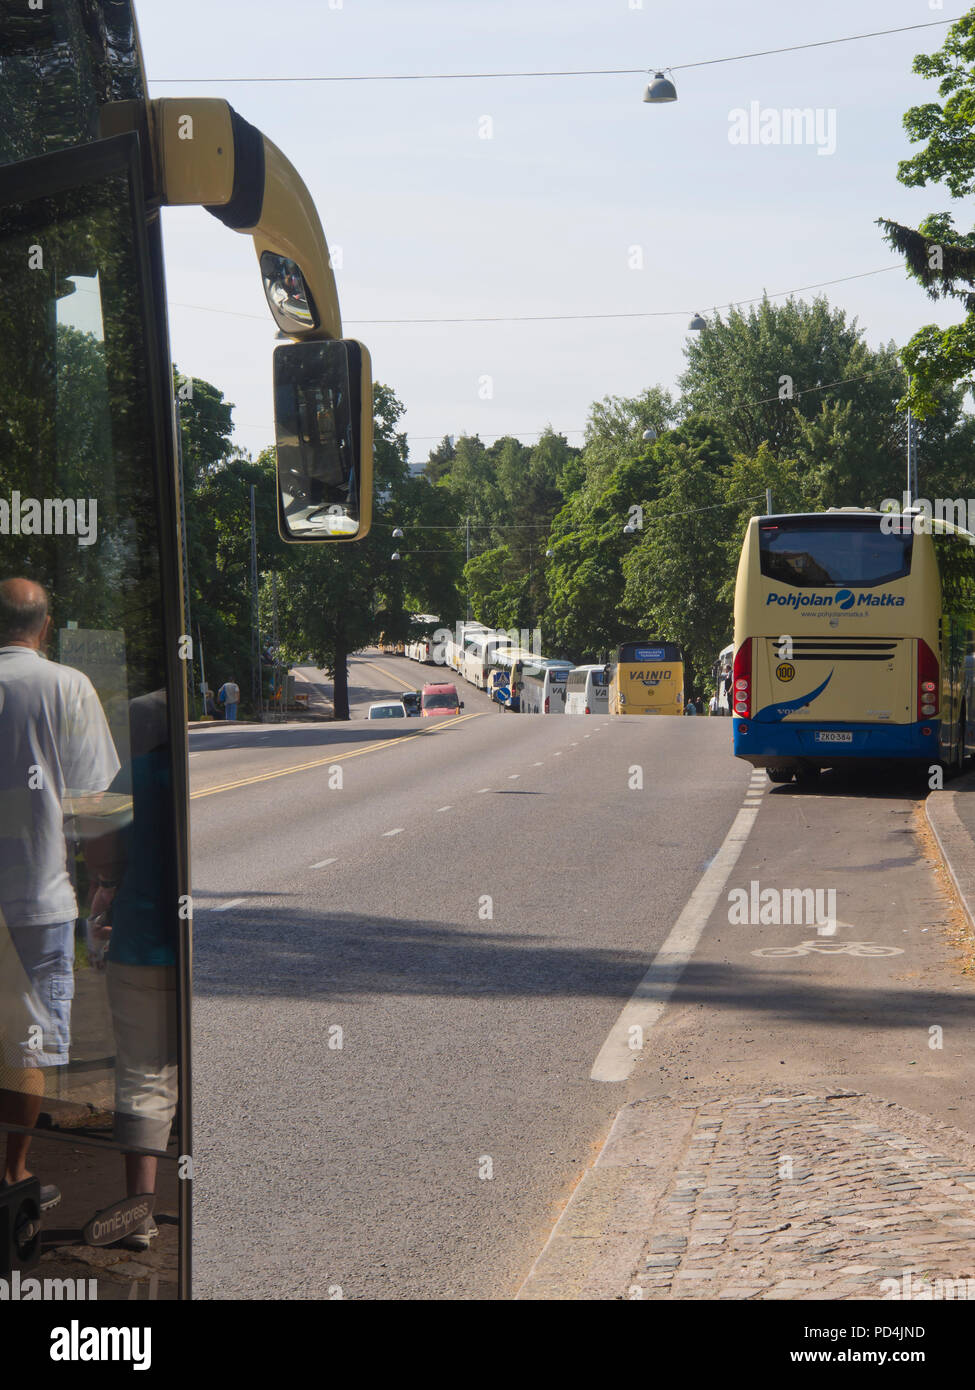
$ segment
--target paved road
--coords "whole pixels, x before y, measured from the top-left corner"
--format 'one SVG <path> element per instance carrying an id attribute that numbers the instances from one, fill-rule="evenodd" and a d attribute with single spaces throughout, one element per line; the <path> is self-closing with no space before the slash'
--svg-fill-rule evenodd
<path id="1" fill-rule="evenodd" d="M 494 713 L 483 696 L 464 685 L 464 714 L 431 728 L 414 719 L 394 733 L 356 718 L 346 725 L 201 730 L 191 737 L 196 938 L 196 1295 L 387 1298 L 511 1298 L 625 1101 L 722 1094 L 757 1085 L 842 1084 L 975 1130 L 971 984 L 954 963 L 946 937 L 952 914 L 915 836 L 916 789 L 897 780 L 825 777 L 817 789 L 769 788 L 729 755 L 726 721 L 524 717 Z M 836 929 L 730 920 L 728 892 L 752 885 L 836 890 Z M 405 659 L 374 656 L 352 661 L 356 712 L 388 692 L 421 684 L 425 673 Z M 626 1024 L 634 990 L 638 1010 L 670 998 L 618 1082 L 594 1082 L 592 1069 Z M 671 998 L 677 952 L 671 930 L 698 916 L 690 960 Z M 897 957 L 831 953 L 856 939 L 898 949 Z M 755 954 L 812 940 L 816 948 L 795 956 Z M 930 1026 L 944 1028 L 944 1048 L 929 1047 Z"/>
<path id="2" fill-rule="evenodd" d="M 191 740 L 196 967 L 197 1295 L 322 1297 L 332 1285 L 358 1298 L 512 1297 L 621 1101 L 617 1090 L 592 1085 L 588 1074 L 608 1031 L 724 835 L 742 799 L 748 771 L 727 756 L 728 726 L 716 721 L 635 722 L 501 715 L 467 687 L 461 718 L 432 728 L 414 719 L 396 736 L 354 720 L 346 726 L 199 731 Z M 402 657 L 352 662 L 357 707 L 418 674 Z M 651 788 L 630 790 L 636 765 L 654 770 Z M 318 764 L 280 777 L 273 772 L 305 763 Z"/>

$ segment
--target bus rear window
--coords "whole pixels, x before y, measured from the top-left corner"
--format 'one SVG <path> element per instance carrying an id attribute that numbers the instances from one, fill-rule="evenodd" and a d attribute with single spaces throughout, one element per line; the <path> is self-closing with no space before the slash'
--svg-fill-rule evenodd
<path id="1" fill-rule="evenodd" d="M 882 534 L 878 518 L 837 521 L 830 517 L 822 522 L 807 519 L 787 520 L 759 526 L 761 572 L 764 578 L 795 587 L 869 586 L 887 583 L 910 575 L 913 534 Z"/>

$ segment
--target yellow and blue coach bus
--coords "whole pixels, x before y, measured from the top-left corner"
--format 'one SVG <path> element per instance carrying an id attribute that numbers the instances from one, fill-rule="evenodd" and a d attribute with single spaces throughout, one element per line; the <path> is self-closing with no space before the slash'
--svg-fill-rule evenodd
<path id="1" fill-rule="evenodd" d="M 975 535 L 914 512 L 895 513 L 845 508 L 820 513 L 754 517 L 749 523 L 737 572 L 732 700 L 734 753 L 781 783 L 850 760 L 914 762 L 923 768 L 939 762 L 959 769 L 975 749 L 973 679 L 975 644 Z"/>
<path id="2" fill-rule="evenodd" d="M 676 644 L 656 639 L 648 639 L 640 642 L 629 642 L 621 645 L 610 668 L 609 712 L 613 714 L 636 715 L 682 715 L 684 702 L 684 666 L 682 649 Z"/>

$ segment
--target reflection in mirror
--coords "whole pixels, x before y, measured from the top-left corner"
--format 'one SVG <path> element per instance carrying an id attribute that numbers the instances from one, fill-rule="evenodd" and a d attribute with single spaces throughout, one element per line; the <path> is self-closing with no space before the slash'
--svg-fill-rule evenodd
<path id="1" fill-rule="evenodd" d="M 303 540 L 356 536 L 360 529 L 361 348 L 354 341 L 317 341 L 282 345 L 274 353 L 274 383 L 280 520 L 284 538 Z"/>
<path id="2" fill-rule="evenodd" d="M 265 293 L 272 312 L 278 320 L 288 320 L 293 326 L 306 329 L 317 327 L 318 321 L 314 300 L 299 267 L 294 261 L 266 250 L 261 256 L 260 263 Z"/>

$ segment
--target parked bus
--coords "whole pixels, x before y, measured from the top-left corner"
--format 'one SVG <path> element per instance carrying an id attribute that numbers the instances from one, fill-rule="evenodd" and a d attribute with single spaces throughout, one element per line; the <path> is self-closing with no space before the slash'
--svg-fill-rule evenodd
<path id="1" fill-rule="evenodd" d="M 735 602 L 735 650 L 733 672 L 733 746 L 736 755 L 767 771 L 771 781 L 782 782 L 851 760 L 961 766 L 975 748 L 972 656 L 975 646 L 975 537 L 960 529 L 910 513 L 888 514 L 846 507 L 821 513 L 755 517 L 749 523 L 739 564 Z"/>
<path id="2" fill-rule="evenodd" d="M 440 619 L 434 615 L 418 614 L 411 617 L 411 628 L 416 633 L 406 645 L 406 654 L 409 659 L 425 664 L 433 662 L 433 633 L 440 625 Z"/>
<path id="3" fill-rule="evenodd" d="M 462 622 L 457 624 L 454 632 L 443 645 L 443 663 L 459 675 L 464 675 L 464 657 L 469 646 L 479 635 L 489 631 L 484 625 L 477 622 Z"/>
<path id="4" fill-rule="evenodd" d="M 607 714 L 609 710 L 609 687 L 606 664 L 590 664 L 572 668 L 567 675 L 565 714 Z"/>
<path id="5" fill-rule="evenodd" d="M 97 1273 L 98 1298 L 189 1298 L 193 1140 L 190 1128 L 191 922 L 188 849 L 187 684 L 201 680 L 182 568 L 181 493 L 160 210 L 168 205 L 202 205 L 228 228 L 252 237 L 271 319 L 282 341 L 273 354 L 279 527 L 286 540 L 347 542 L 368 533 L 371 509 L 372 390 L 366 349 L 343 338 L 335 284 L 320 220 L 304 183 L 282 152 L 220 99 L 150 99 L 131 0 L 59 0 L 56 5 L 0 4 L 0 399 L 3 403 L 0 496 L 41 511 L 30 527 L 4 524 L 0 581 L 23 577 L 42 589 L 20 589 L 32 639 L 51 656 L 30 668 L 8 647 L 3 679 L 37 698 L 5 699 L 0 751 L 0 816 L 4 825 L 0 878 L 0 1136 L 12 1179 L 0 1185 L 0 1281 L 11 1275 Z M 48 920 L 52 884 L 62 928 L 45 936 L 45 959 L 25 950 L 24 921 Z M 43 720 L 53 708 L 73 710 L 71 720 Z M 200 264 L 213 295 L 223 283 Z M 142 1266 L 124 1250 L 151 1252 Z"/>
<path id="6" fill-rule="evenodd" d="M 509 636 L 487 629 L 477 633 L 465 634 L 465 647 L 461 672 L 464 678 L 478 689 L 486 689 L 488 685 L 488 678 L 497 657 L 512 645 Z"/>
<path id="7" fill-rule="evenodd" d="M 573 669 L 571 662 L 547 658 L 529 660 L 522 664 L 519 712 L 534 714 L 561 714 L 565 712 L 568 673 Z"/>
<path id="8" fill-rule="evenodd" d="M 678 645 L 657 639 L 622 644 L 609 668 L 609 713 L 625 715 L 682 715 L 684 707 L 684 667 L 682 650 Z"/>

